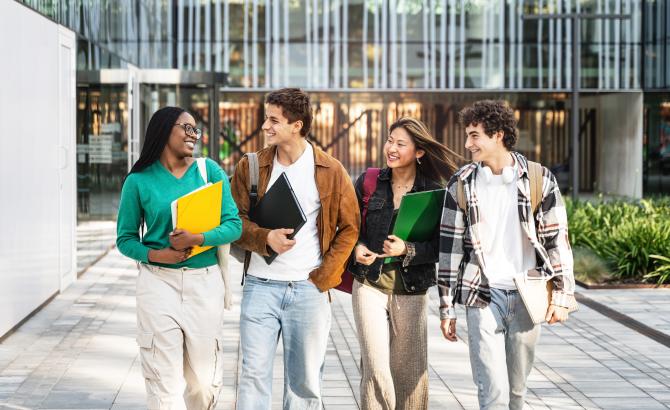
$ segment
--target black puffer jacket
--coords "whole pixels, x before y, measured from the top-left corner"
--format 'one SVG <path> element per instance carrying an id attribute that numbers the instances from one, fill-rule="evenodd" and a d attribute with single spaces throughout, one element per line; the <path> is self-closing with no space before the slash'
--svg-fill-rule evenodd
<path id="1" fill-rule="evenodd" d="M 369 202 L 365 223 L 365 230 L 360 233 L 358 243 L 365 244 L 372 252 L 383 253 L 383 243 L 388 235 L 393 216 L 394 207 L 391 183 L 391 169 L 383 168 L 378 176 L 376 189 Z M 406 242 L 408 251 L 402 262 L 400 272 L 406 291 L 410 293 L 421 292 L 436 284 L 436 264 L 438 260 L 439 242 L 439 226 L 437 226 L 432 241 L 428 242 Z M 379 258 L 372 264 L 368 266 L 356 263 L 353 255 L 348 266 L 350 272 L 358 279 L 366 278 L 369 282 L 378 282 L 382 270 L 383 259 Z M 444 188 L 439 183 L 429 180 L 417 172 L 414 184 L 410 192 L 418 192 Z M 363 193 L 364 173 L 357 179 L 355 186 L 359 208 L 363 213 Z"/>

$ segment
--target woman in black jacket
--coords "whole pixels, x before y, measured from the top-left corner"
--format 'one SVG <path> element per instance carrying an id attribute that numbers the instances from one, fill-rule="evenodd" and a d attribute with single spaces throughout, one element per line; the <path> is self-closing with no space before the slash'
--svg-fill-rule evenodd
<path id="1" fill-rule="evenodd" d="M 363 409 L 428 409 L 428 395 L 426 307 L 426 290 L 436 283 L 435 265 L 438 259 L 439 225 L 430 242 L 406 242 L 391 234 L 401 199 L 407 193 L 441 189 L 457 168 L 451 158 L 457 155 L 433 139 L 423 122 L 412 118 L 402 118 L 391 125 L 383 151 L 387 166 L 378 173 L 376 188 L 364 207 L 364 174 L 359 177 L 355 185 L 361 213 L 366 215 L 349 269 L 356 279 L 353 286 L 353 308 L 362 358 L 361 400 Z"/>

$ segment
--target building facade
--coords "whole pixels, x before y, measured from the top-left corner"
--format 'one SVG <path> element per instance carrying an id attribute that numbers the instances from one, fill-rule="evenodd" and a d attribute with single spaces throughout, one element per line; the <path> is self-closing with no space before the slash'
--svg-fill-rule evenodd
<path id="1" fill-rule="evenodd" d="M 580 169 L 579 192 L 635 196 L 670 193 L 670 4 L 661 0 L 102 0 L 0 0 L 4 8 L 17 5 L 76 35 L 75 152 L 69 159 L 76 170 L 76 218 L 79 228 L 78 270 L 82 269 L 113 241 L 107 222 L 115 220 L 121 183 L 140 151 L 143 131 L 153 111 L 164 105 L 180 105 L 192 113 L 204 131 L 197 153 L 214 158 L 230 173 L 243 153 L 262 147 L 263 95 L 269 90 L 287 86 L 302 87 L 313 95 L 315 122 L 309 138 L 341 160 L 354 176 L 382 160 L 379 154 L 390 122 L 406 114 L 425 120 L 436 137 L 464 156 L 464 134 L 457 124 L 457 113 L 463 106 L 481 98 L 502 98 L 510 101 L 519 120 L 519 151 L 551 167 L 564 190 L 570 191 L 570 93 L 572 89 L 572 22 L 561 19 L 534 21 L 523 19 L 526 15 L 574 12 L 625 15 L 625 19 L 583 21 L 581 27 Z"/>

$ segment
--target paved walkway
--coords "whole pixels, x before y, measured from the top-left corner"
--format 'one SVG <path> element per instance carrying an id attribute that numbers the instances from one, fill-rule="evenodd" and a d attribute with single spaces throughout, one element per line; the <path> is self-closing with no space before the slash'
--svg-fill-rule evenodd
<path id="1" fill-rule="evenodd" d="M 0 409 L 144 409 L 144 385 L 141 376 L 135 339 L 135 265 L 113 249 L 74 284 L 0 344 Z M 532 374 L 527 402 L 529 409 L 670 409 L 670 350 L 587 307 L 583 307 L 565 326 L 545 327 Z M 445 342 L 439 331 L 435 292 L 431 292 L 429 316 L 430 409 L 477 409 L 475 389 L 471 379 L 466 340 L 455 343 Z M 333 291 L 333 321 L 325 369 L 324 400 L 326 409 L 357 409 L 359 374 L 358 364 L 359 350 L 353 324 L 350 296 Z M 586 291 L 586 295 L 632 315 L 638 320 L 667 330 L 670 313 L 670 290 L 646 290 L 642 291 Z M 237 381 L 239 338 L 238 325 L 239 303 L 228 315 L 225 326 L 225 378 L 218 409 L 233 409 Z M 282 378 L 280 349 L 276 357 L 274 374 L 275 408 L 280 408 Z M 239 298 L 239 265 L 234 265 L 235 291 Z M 466 335 L 464 320 L 460 320 L 458 330 L 461 337 Z"/>

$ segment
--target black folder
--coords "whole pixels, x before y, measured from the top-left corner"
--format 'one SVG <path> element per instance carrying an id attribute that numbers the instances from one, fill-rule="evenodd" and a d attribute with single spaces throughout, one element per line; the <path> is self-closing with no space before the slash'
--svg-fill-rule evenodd
<path id="1" fill-rule="evenodd" d="M 293 233 L 289 235 L 289 239 L 293 238 L 306 222 L 306 217 L 301 207 L 286 175 L 282 173 L 270 188 L 249 213 L 249 218 L 259 226 L 268 229 L 294 229 Z M 278 254 L 268 247 L 271 255 L 263 257 L 267 264 L 271 264 Z"/>

